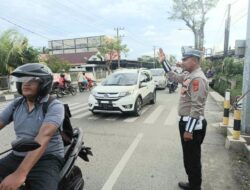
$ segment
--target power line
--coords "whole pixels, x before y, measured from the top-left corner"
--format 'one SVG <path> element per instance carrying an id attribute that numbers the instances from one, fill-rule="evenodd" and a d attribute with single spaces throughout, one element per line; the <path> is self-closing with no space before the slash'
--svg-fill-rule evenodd
<path id="1" fill-rule="evenodd" d="M 62 2 L 56 0 L 57 2 L 57 6 L 54 6 L 56 12 L 64 17 L 68 17 L 67 12 L 65 12 L 61 11 L 60 6 L 68 10 L 72 10 L 73 12 L 77 12 L 81 11 L 81 15 L 84 11 L 83 12 L 81 8 L 82 8 L 82 6 L 70 3 L 71 4 L 62 4 Z M 96 30 L 101 32 L 102 34 L 106 32 L 102 31 L 100 25 L 86 24 L 88 23 L 83 22 L 83 20 L 78 16 L 75 15 L 77 14 L 72 14 L 69 16 L 73 19 L 71 20 L 77 24 L 82 23 L 84 23 L 84 25 L 87 25 Z M 47 37 L 37 32 L 35 32 L 19 24 L 16 24 L 16 22 L 13 22 L 5 18 L 2 18 L 2 20 L 4 20 L 24 30 L 43 38 L 47 40 L 52 40 Z M 138 40 L 138 38 L 134 38 L 134 34 L 126 30 L 128 33 L 132 34 L 127 37 L 131 39 L 131 40 L 144 47 L 145 47 L 146 44 Z M 95 15 L 94 17 L 93 15 L 93 11 L 90 15 L 84 14 L 84 17 L 87 17 L 92 20 L 95 19 L 97 20 L 99 18 Z M 46 28 L 50 30 L 53 28 L 45 24 L 43 24 L 43 28 Z M 41 6 L 42 6 L 49 9 L 50 8 L 51 10 L 51 7 L 50 6 L 46 6 L 46 4 L 42 4 Z M 70 45 L 65 44 L 63 45 L 71 47 Z M 58 30 L 51 30 L 53 31 L 59 32 Z M 63 43 L 57 42 L 54 43 L 61 44 Z M 40 26 L 42 22 L 39 22 L 39 24 Z M 100 17 L 98 17 L 102 19 L 104 18 Z M 36 18 L 40 20 L 42 19 L 38 18 Z M 88 10 L 85 8 L 84 6 L 85 10 Z M 88 12 L 89 11 L 85 11 L 86 12 Z"/>
<path id="2" fill-rule="evenodd" d="M 240 0 L 235 0 L 235 1 L 230 4 L 233 5 L 239 1 Z"/>
<path id="3" fill-rule="evenodd" d="M 5 21 L 13 25 L 15 25 L 15 26 L 24 30 L 35 35 L 50 41 L 52 40 L 47 37 L 43 35 L 33 31 L 27 28 L 13 22 L 5 18 L 1 17 L 0 18 L 0 19 Z M 58 42 L 57 42 L 53 41 L 58 44 L 67 46 L 72 48 L 73 47 L 66 44 Z"/>
<path id="4" fill-rule="evenodd" d="M 245 12 L 245 13 L 236 19 L 232 24 L 233 25 L 234 25 L 240 21 L 240 20 L 246 16 L 247 16 L 247 12 Z"/>
<path id="5" fill-rule="evenodd" d="M 74 4 L 76 7 L 81 9 L 81 10 L 84 9 L 86 10 L 84 11 L 89 13 L 88 16 L 91 15 L 92 18 L 96 18 L 97 20 L 100 19 L 105 20 L 103 21 L 107 20 L 102 17 L 98 16 L 95 14 L 94 15 L 92 11 L 90 14 L 89 10 L 82 6 L 78 4 L 77 7 L 76 4 Z M 144 47 L 145 47 L 145 44 L 140 41 L 137 39 L 135 40 L 134 36 L 137 36 L 126 29 L 126 31 L 132 35 L 132 36 L 133 37 L 129 36 L 128 37 L 137 43 L 138 43 Z M 114 25 L 115 24 L 109 21 L 106 22 L 111 23 Z M 87 15 L 86 13 L 85 15 Z"/>
<path id="6" fill-rule="evenodd" d="M 17 26 L 17 27 L 22 29 L 28 32 L 32 33 L 45 39 L 49 40 L 49 38 L 47 38 L 47 37 L 43 35 L 30 30 L 31 29 L 28 29 L 24 27 L 9 20 L 5 18 L 1 17 L 0 18 L 1 19 L 13 25 Z"/>
<path id="7" fill-rule="evenodd" d="M 224 16 L 222 17 L 221 24 L 220 24 L 218 29 L 216 33 L 217 34 L 219 34 L 219 32 L 221 29 L 225 21 L 226 13 L 227 13 L 227 9 L 225 9 Z M 216 35 L 215 40 L 214 38 L 214 43 L 213 43 L 215 47 L 215 44 L 218 38 L 222 36 L 220 35 Z"/>

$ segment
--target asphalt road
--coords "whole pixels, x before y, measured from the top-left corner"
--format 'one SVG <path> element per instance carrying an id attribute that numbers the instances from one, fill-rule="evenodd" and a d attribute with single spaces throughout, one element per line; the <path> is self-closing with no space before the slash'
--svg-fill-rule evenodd
<path id="1" fill-rule="evenodd" d="M 75 96 L 69 96 L 60 100 L 68 103 L 73 116 L 72 121 L 74 127 L 79 127 L 83 129 L 85 145 L 92 147 L 94 156 L 90 158 L 90 162 L 84 162 L 78 158 L 77 164 L 82 170 L 85 182 L 85 189 L 90 190 L 178 190 L 177 183 L 187 179 L 183 166 L 181 145 L 179 136 L 177 111 L 178 103 L 178 92 L 170 94 L 165 90 L 157 91 L 157 101 L 155 105 L 148 105 L 143 108 L 143 114 L 139 117 L 135 117 L 120 115 L 101 114 L 93 115 L 87 108 L 87 104 L 88 92 L 79 93 Z M 209 96 L 206 109 L 206 117 L 209 124 L 206 138 L 202 148 L 203 176 L 204 181 L 203 186 L 203 190 L 237 190 L 242 188 L 234 178 L 228 151 L 224 147 L 225 139 L 210 125 L 222 120 L 222 111 L 213 100 Z M 0 150 L 6 149 L 14 138 L 12 126 L 4 128 L 0 133 L 1 144 L 0 145 Z M 0 111 L 4 107 L 5 103 L 0 105 Z"/>

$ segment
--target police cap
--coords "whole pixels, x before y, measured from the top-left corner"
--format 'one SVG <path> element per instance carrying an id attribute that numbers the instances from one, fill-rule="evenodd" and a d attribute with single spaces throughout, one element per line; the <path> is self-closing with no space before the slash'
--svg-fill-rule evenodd
<path id="1" fill-rule="evenodd" d="M 198 50 L 194 49 L 190 49 L 192 48 L 185 50 L 183 53 L 182 61 L 183 60 L 187 58 L 192 57 L 201 58 L 202 54 L 202 52 Z"/>

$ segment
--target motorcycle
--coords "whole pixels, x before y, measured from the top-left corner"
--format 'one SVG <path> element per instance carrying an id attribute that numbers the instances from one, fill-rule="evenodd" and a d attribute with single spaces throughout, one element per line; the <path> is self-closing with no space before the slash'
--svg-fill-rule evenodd
<path id="1" fill-rule="evenodd" d="M 66 81 L 65 88 L 62 88 L 59 84 L 58 82 L 54 82 L 52 86 L 52 89 L 50 94 L 57 94 L 55 95 L 59 98 L 61 98 L 65 95 L 72 94 L 73 96 L 76 95 L 77 91 L 77 88 L 73 86 L 72 85 L 70 81 Z"/>
<path id="2" fill-rule="evenodd" d="M 81 92 L 85 91 L 90 90 L 95 86 L 96 86 L 96 82 L 93 80 L 89 78 L 87 78 L 88 82 L 87 86 L 86 84 L 85 86 L 82 82 L 78 82 L 79 92 Z"/>
<path id="3" fill-rule="evenodd" d="M 60 173 L 60 179 L 59 186 L 58 190 L 82 190 L 84 187 L 84 180 L 82 176 L 82 173 L 79 167 L 75 165 L 75 163 L 78 157 L 82 158 L 84 161 L 89 162 L 89 158 L 88 157 L 89 155 L 93 156 L 92 152 L 90 147 L 85 147 L 83 141 L 83 134 L 82 130 L 78 128 L 74 128 L 73 138 L 71 144 L 65 146 L 65 159 L 63 167 Z M 9 151 L 14 150 L 20 152 L 32 151 L 40 147 L 40 144 L 33 140 L 29 139 L 19 139 L 21 140 L 14 141 L 12 144 L 12 148 L 0 153 L 0 155 L 4 154 Z M 21 187 L 20 186 L 19 190 L 29 190 L 28 183 L 26 183 Z"/>
<path id="4" fill-rule="evenodd" d="M 171 94 L 172 92 L 176 92 L 175 91 L 178 87 L 178 82 L 170 80 L 168 80 L 167 85 L 167 86 L 169 89 L 169 93 Z"/>

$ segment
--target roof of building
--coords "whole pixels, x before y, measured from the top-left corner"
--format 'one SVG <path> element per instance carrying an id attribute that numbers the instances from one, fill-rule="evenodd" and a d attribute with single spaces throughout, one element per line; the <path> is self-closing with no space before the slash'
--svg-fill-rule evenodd
<path id="1" fill-rule="evenodd" d="M 54 56 L 59 57 L 57 58 L 63 59 L 69 62 L 74 65 L 77 65 L 86 64 L 90 57 L 96 54 L 98 52 L 83 52 L 81 53 L 75 53 L 59 54 L 54 54 Z"/>

